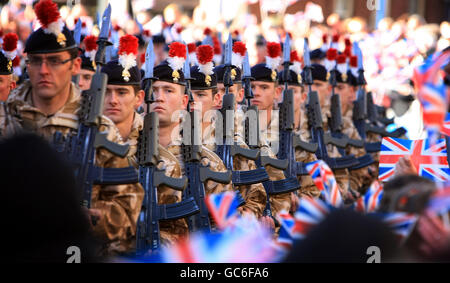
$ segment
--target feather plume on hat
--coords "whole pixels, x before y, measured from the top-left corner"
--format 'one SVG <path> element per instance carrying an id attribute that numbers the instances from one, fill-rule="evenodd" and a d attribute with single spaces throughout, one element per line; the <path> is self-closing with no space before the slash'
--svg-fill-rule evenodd
<path id="1" fill-rule="evenodd" d="M 66 37 L 63 33 L 64 23 L 61 17 L 56 3 L 54 3 L 50 0 L 41 0 L 35 7 L 35 13 L 41 25 L 44 32 L 48 34 L 54 34 L 57 39 L 57 41 L 62 47 L 66 47 L 66 41 L 67 41 Z"/>
<path id="2" fill-rule="evenodd" d="M 119 53 L 119 63 L 124 69 L 122 73 L 122 76 L 127 83 L 130 79 L 131 73 L 130 75 L 129 69 L 137 65 L 137 60 L 136 62 L 138 51 L 138 38 L 134 36 L 130 35 L 125 35 L 120 38 L 119 50 L 118 55 Z"/>

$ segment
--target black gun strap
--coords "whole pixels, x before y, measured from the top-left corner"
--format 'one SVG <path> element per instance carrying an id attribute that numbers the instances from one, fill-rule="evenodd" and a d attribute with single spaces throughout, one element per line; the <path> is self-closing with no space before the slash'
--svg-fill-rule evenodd
<path id="1" fill-rule="evenodd" d="M 133 184 L 139 182 L 139 176 L 138 172 L 134 167 L 120 168 L 107 168 L 99 167 L 95 166 L 91 172 L 91 176 L 90 177 L 94 184 L 103 185 L 112 185 L 129 184 Z"/>
<path id="2" fill-rule="evenodd" d="M 173 220 L 191 216 L 199 212 L 200 210 L 195 201 L 193 197 L 190 197 L 185 199 L 180 202 L 172 204 L 159 205 L 160 216 L 158 220 Z"/>
<path id="3" fill-rule="evenodd" d="M 357 170 L 362 168 L 367 167 L 375 163 L 375 161 L 371 155 L 369 154 L 367 154 L 361 157 L 357 158 L 359 163 L 360 164 L 353 167 L 349 168 L 350 171 Z"/>
<path id="4" fill-rule="evenodd" d="M 233 185 L 237 186 L 242 185 L 250 185 L 264 182 L 265 181 L 269 180 L 269 176 L 266 171 L 264 167 L 262 167 L 257 169 L 248 171 L 232 171 L 232 181 Z"/>

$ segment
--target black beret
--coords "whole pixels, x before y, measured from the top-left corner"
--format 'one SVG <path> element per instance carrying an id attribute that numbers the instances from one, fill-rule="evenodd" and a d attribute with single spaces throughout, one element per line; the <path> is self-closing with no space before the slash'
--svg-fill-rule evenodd
<path id="1" fill-rule="evenodd" d="M 269 67 L 268 69 L 265 63 L 261 63 L 256 65 L 251 68 L 251 75 L 254 79 L 256 81 L 272 82 L 276 82 L 277 78 L 277 72 L 273 73 L 273 72 Z"/>
<path id="2" fill-rule="evenodd" d="M 345 82 L 344 79 L 342 76 L 341 71 L 340 73 L 337 69 L 336 72 L 336 81 L 339 83 L 346 83 L 352 86 L 357 86 L 357 81 L 356 76 L 355 78 L 350 70 L 349 71 L 348 69 L 346 78 Z"/>
<path id="3" fill-rule="evenodd" d="M 326 53 L 320 49 L 316 49 L 310 52 L 310 58 L 311 60 L 315 60 L 319 59 L 320 60 L 325 58 L 326 57 Z"/>
<path id="4" fill-rule="evenodd" d="M 13 73 L 12 61 L 7 58 L 3 53 L 4 52 L 0 52 L 0 75 L 9 75 Z"/>
<path id="5" fill-rule="evenodd" d="M 225 70 L 225 65 L 223 64 L 215 67 L 213 70 L 216 75 L 218 84 L 219 83 L 223 83 L 223 81 Z M 235 78 L 233 80 L 233 76 L 232 79 L 233 83 L 242 83 L 242 76 L 240 68 L 238 68 L 233 66 L 232 76 L 234 75 Z"/>
<path id="6" fill-rule="evenodd" d="M 84 50 L 80 56 L 81 60 L 82 60 L 81 69 L 83 69 L 95 72 L 94 64 L 89 57 L 85 56 L 84 52 Z"/>
<path id="7" fill-rule="evenodd" d="M 154 76 L 160 81 L 165 81 L 171 83 L 179 84 L 181 85 L 185 85 L 185 83 L 184 74 L 182 70 L 178 70 L 178 72 L 179 76 L 178 81 L 175 81 L 172 75 L 174 71 L 169 65 L 167 61 L 163 61 L 163 62 L 154 68 Z"/>
<path id="8" fill-rule="evenodd" d="M 160 34 L 159 34 L 152 36 L 152 40 L 154 44 L 165 44 L 166 42 L 164 35 Z"/>
<path id="9" fill-rule="evenodd" d="M 108 75 L 108 84 L 115 85 L 141 85 L 141 75 L 140 71 L 137 66 L 135 66 L 129 69 L 130 76 L 127 82 L 122 75 L 124 69 L 118 62 L 118 60 L 112 60 L 102 67 L 102 72 Z"/>
<path id="10" fill-rule="evenodd" d="M 40 28 L 32 33 L 28 38 L 25 45 L 24 53 L 33 54 L 39 54 L 59 52 L 65 51 L 77 48 L 76 44 L 71 31 L 64 25 L 63 32 L 62 32 L 66 38 L 65 46 L 61 46 L 57 41 L 57 37 L 52 33 L 46 34 L 42 28 Z"/>
<path id="11" fill-rule="evenodd" d="M 207 83 L 205 74 L 201 72 L 200 71 L 198 66 L 192 66 L 190 69 L 193 80 L 191 83 L 191 89 L 194 90 L 204 90 L 217 88 L 217 78 L 215 74 L 210 75 L 209 78 L 209 84 Z"/>
<path id="12" fill-rule="evenodd" d="M 288 85 L 298 86 L 302 86 L 302 82 L 301 75 L 291 70 L 289 70 L 288 83 Z M 278 73 L 278 81 L 280 85 L 283 84 L 284 84 L 284 76 L 285 72 L 283 69 L 282 71 Z"/>
<path id="13" fill-rule="evenodd" d="M 327 82 L 328 81 L 327 78 L 328 73 L 326 69 L 323 65 L 317 64 L 312 64 L 312 69 L 311 71 L 313 80 L 318 80 Z"/>

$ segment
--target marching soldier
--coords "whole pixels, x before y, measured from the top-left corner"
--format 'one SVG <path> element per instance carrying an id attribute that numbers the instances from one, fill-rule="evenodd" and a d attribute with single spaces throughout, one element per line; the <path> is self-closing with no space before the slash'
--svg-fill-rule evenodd
<path id="1" fill-rule="evenodd" d="M 13 77 L 13 61 L 16 56 L 16 53 L 18 38 L 16 34 L 11 33 L 4 36 L 2 49 L 0 53 L 0 137 L 2 134 L 2 129 L 6 128 L 7 124 L 9 123 L 7 119 L 7 111 L 5 103 L 11 91 L 16 87 L 16 83 Z"/>
<path id="2" fill-rule="evenodd" d="M 322 120 L 324 124 L 324 131 L 328 130 L 327 122 L 329 117 L 331 116 L 330 107 L 330 101 L 331 87 L 328 82 L 327 77 L 327 71 L 324 66 L 317 64 L 312 64 L 312 71 L 313 85 L 311 86 L 313 91 L 317 91 L 322 113 Z M 349 190 L 351 190 L 350 183 L 350 175 L 347 169 L 340 169 L 334 171 L 335 176 L 344 200 L 346 199 L 353 200 L 353 197 Z M 310 140 L 310 133 L 308 125 L 308 121 L 306 113 L 305 104 L 303 104 L 301 114 L 302 116 L 300 120 L 301 122 L 300 131 L 301 135 L 304 140 Z M 330 157 L 334 158 L 341 157 L 341 156 L 336 147 L 332 145 L 328 145 L 327 148 Z"/>
<path id="3" fill-rule="evenodd" d="M 273 54 L 269 48 L 268 53 L 270 58 L 266 58 L 267 63 L 257 64 L 251 68 L 251 75 L 255 80 L 251 82 L 252 91 L 255 98 L 251 100 L 252 105 L 257 106 L 260 114 L 260 127 L 262 143 L 266 145 L 261 148 L 261 155 L 264 154 L 272 158 L 276 158 L 275 153 L 271 150 L 270 146 L 274 147 L 278 140 L 278 118 L 274 110 L 276 103 L 281 97 L 281 90 L 278 86 L 276 69 L 279 64 L 270 64 L 281 52 L 281 47 L 278 43 L 279 54 Z M 296 196 L 292 193 L 284 193 L 270 196 L 270 204 L 274 215 L 283 210 L 290 211 L 295 211 L 296 201 Z M 271 180 L 273 181 L 285 179 L 284 172 L 267 164 L 266 170 Z M 274 43 L 267 43 L 269 45 Z"/>
<path id="4" fill-rule="evenodd" d="M 78 84 L 81 91 L 90 89 L 92 78 L 95 73 L 96 67 L 95 62 L 95 58 L 96 52 L 98 48 L 97 42 L 98 38 L 95 36 L 90 35 L 85 37 L 83 41 L 85 49 L 80 56 L 82 61 L 80 73 L 79 74 L 80 78 Z"/>
<path id="5" fill-rule="evenodd" d="M 35 132 L 50 140 L 57 131 L 66 136 L 79 130 L 78 114 L 80 110 L 81 96 L 80 90 L 71 82 L 72 76 L 78 75 L 81 65 L 81 60 L 78 56 L 78 49 L 71 33 L 64 25 L 59 29 L 48 28 L 61 21 L 57 5 L 48 0 L 41 0 L 34 8 L 42 27 L 31 34 L 26 43 L 24 52 L 27 53 L 27 63 L 29 79 L 18 88 L 13 91 L 7 101 L 11 124 L 2 129 L 4 134 L 9 135 L 22 130 Z M 143 188 L 137 184 L 100 186 L 96 184 L 92 189 L 91 208 L 88 213 L 97 219 L 93 228 L 94 232 L 104 243 L 102 253 L 108 255 L 130 251 L 136 228 L 136 223 L 143 197 Z M 127 159 L 116 156 L 101 148 L 96 155 L 96 165 L 100 167 L 117 168 L 128 167 Z M 108 140 L 115 142 L 120 142 L 120 136 L 117 129 L 109 118 L 102 117 L 100 130 L 108 133 Z M 48 14 L 55 15 L 47 18 Z"/>
<path id="6" fill-rule="evenodd" d="M 214 152 L 216 146 L 215 133 L 215 124 L 211 122 L 209 118 L 213 118 L 208 114 L 217 113 L 214 109 L 214 103 L 220 95 L 217 89 L 217 82 L 216 75 L 213 71 L 213 66 L 212 62 L 213 56 L 213 48 L 208 45 L 202 45 L 197 47 L 197 61 L 199 65 L 195 65 L 191 67 L 191 75 L 194 79 L 191 85 L 192 92 L 195 103 L 201 105 L 203 121 L 203 126 L 204 146 Z M 240 208 L 242 212 L 246 212 L 254 215 L 258 218 L 262 216 L 266 201 L 266 193 L 261 183 L 244 186 L 238 186 L 239 191 L 243 196 L 246 203 Z M 240 156 L 233 157 L 233 170 L 240 171 L 247 171 L 256 169 L 256 165 L 253 160 L 248 160 Z M 241 147 L 248 148 L 242 140 L 239 144 Z"/>
<path id="7" fill-rule="evenodd" d="M 290 68 L 289 72 L 290 72 L 288 84 L 288 89 L 293 91 L 294 101 L 294 132 L 300 136 L 301 112 L 301 106 L 306 100 L 306 94 L 301 78 L 301 68 L 296 64 L 301 64 L 296 51 L 292 51 L 291 54 L 291 61 L 293 64 Z M 311 197 L 319 197 L 321 192 L 319 190 L 315 185 L 310 175 L 306 176 L 298 176 L 301 186 L 299 191 L 300 195 L 303 195 Z M 315 154 L 302 150 L 296 148 L 296 161 L 304 163 L 312 162 L 317 160 Z M 284 70 L 278 74 L 279 85 L 284 92 L 284 84 L 281 82 L 284 75 Z"/>
<path id="8" fill-rule="evenodd" d="M 153 84 L 154 103 L 151 104 L 151 111 L 158 113 L 159 121 L 160 144 L 175 156 L 178 160 L 181 166 L 182 174 L 184 174 L 184 162 L 181 150 L 182 141 L 181 132 L 181 123 L 188 104 L 188 95 L 185 94 L 186 83 L 182 69 L 186 56 L 186 46 L 180 43 L 175 42 L 170 45 L 169 56 L 168 60 L 162 63 L 154 68 L 154 75 L 157 79 Z M 226 172 L 227 170 L 220 158 L 213 152 L 202 145 L 201 156 L 202 163 L 207 166 L 213 171 L 218 172 Z M 209 180 L 205 184 L 205 190 L 206 194 L 219 193 L 232 190 L 232 184 L 225 185 Z"/>
<path id="9" fill-rule="evenodd" d="M 118 62 L 126 62 L 125 57 L 130 57 L 137 53 L 137 38 L 130 35 L 125 35 L 120 39 L 119 52 L 119 59 L 107 63 L 101 70 L 108 75 L 108 82 L 104 105 L 104 115 L 111 119 L 119 129 L 122 141 L 130 146 L 128 157 L 131 166 L 138 167 L 137 158 L 136 156 L 139 136 L 144 126 L 143 117 L 135 111 L 143 103 L 144 97 L 144 92 L 141 88 L 141 73 L 136 65 L 126 70 L 131 74 L 127 79 L 124 75 L 124 71 L 127 66 Z M 187 236 L 188 230 L 186 220 L 180 219 L 181 220 L 160 221 L 160 236 L 162 245 L 167 245 L 175 243 L 180 237 Z M 165 167 L 165 174 L 170 177 L 177 178 L 181 178 L 181 169 L 178 160 L 165 148 L 159 145 L 158 149 L 159 153 L 160 166 Z M 158 195 L 157 197 L 159 204 L 169 204 L 181 201 L 181 192 L 170 188 L 166 186 L 162 185 L 158 187 Z"/>

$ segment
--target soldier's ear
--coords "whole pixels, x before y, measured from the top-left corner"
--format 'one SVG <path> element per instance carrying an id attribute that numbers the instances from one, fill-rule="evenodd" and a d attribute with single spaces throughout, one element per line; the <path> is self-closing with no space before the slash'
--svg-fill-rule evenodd
<path id="1" fill-rule="evenodd" d="M 135 109 L 139 108 L 143 103 L 144 99 L 145 93 L 143 90 L 139 90 L 137 94 L 136 95 L 137 101 L 136 99 Z"/>
<path id="2" fill-rule="evenodd" d="M 187 108 L 187 104 L 188 106 L 189 99 L 188 95 L 184 94 L 183 93 L 182 99 L 182 103 L 183 109 L 180 110 L 186 110 Z"/>
<path id="3" fill-rule="evenodd" d="M 72 71 L 72 76 L 78 75 L 80 73 L 81 67 L 81 63 L 82 61 L 80 57 L 78 57 L 73 59 L 73 63 L 71 73 Z"/>
<path id="4" fill-rule="evenodd" d="M 275 99 L 278 103 L 281 99 L 281 95 L 283 91 L 282 87 L 280 86 L 275 86 Z"/>
<path id="5" fill-rule="evenodd" d="M 239 102 L 243 101 L 245 93 L 245 91 L 243 87 L 241 87 L 237 94 L 236 101 Z"/>

